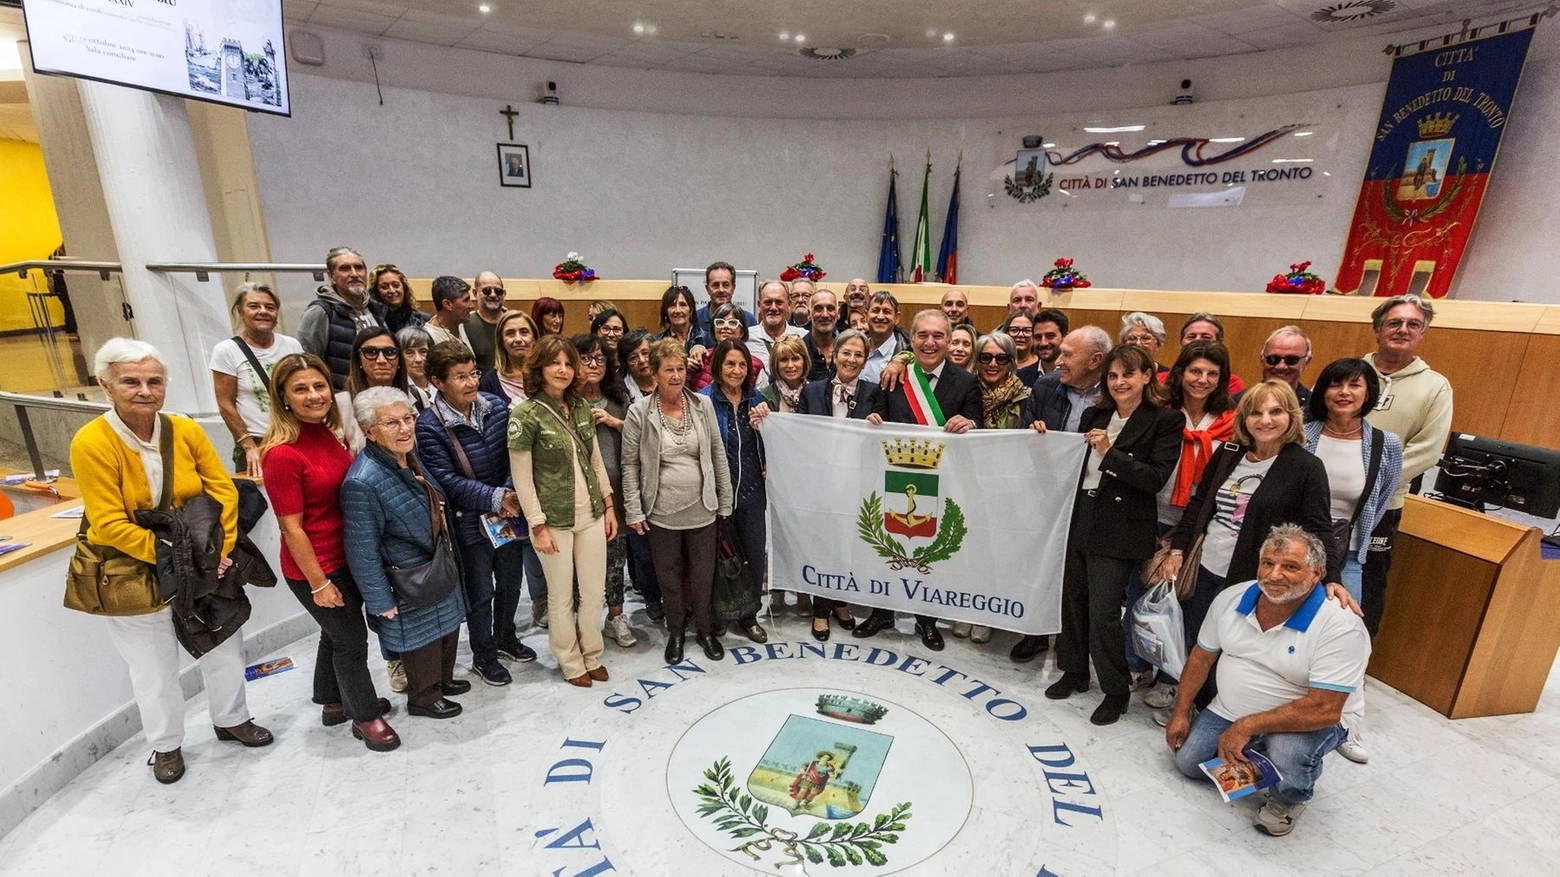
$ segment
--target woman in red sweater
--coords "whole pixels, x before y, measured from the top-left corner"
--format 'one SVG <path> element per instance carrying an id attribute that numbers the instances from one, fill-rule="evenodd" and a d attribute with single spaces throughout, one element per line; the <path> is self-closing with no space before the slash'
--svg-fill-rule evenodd
<path id="1" fill-rule="evenodd" d="M 391 709 L 389 700 L 377 697 L 367 664 L 367 631 L 361 598 L 346 562 L 339 489 L 354 458 L 341 439 L 341 424 L 326 365 L 312 354 L 296 354 L 283 357 L 272 369 L 271 397 L 277 403 L 272 409 L 270 426 L 261 444 L 266 489 L 279 523 L 282 537 L 281 564 L 289 588 L 321 627 L 313 684 L 314 701 L 322 706 L 322 724 L 330 726 L 352 721 L 354 734 L 373 751 L 389 751 L 399 746 L 399 738 L 383 718 Z"/>

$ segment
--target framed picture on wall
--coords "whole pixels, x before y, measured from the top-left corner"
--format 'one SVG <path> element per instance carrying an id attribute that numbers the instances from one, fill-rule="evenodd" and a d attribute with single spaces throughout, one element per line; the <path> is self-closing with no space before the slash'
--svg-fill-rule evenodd
<path id="1" fill-rule="evenodd" d="M 498 166 L 501 186 L 508 187 L 532 187 L 532 170 L 527 146 L 520 144 L 497 143 Z"/>

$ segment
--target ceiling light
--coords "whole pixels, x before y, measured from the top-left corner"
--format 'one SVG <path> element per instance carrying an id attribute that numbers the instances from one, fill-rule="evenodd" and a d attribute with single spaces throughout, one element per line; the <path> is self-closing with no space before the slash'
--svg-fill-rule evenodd
<path id="1" fill-rule="evenodd" d="M 1271 163 L 1312 163 L 1314 160 L 1310 158 L 1303 158 L 1299 159 L 1273 159 Z"/>
<path id="2" fill-rule="evenodd" d="M 1108 19 L 1102 22 L 1102 28 L 1108 30 L 1114 29 L 1116 23 L 1114 19 Z"/>
<path id="3" fill-rule="evenodd" d="M 652 24 L 646 26 L 646 32 L 651 35 L 656 34 L 657 30 L 656 26 Z"/>
<path id="4" fill-rule="evenodd" d="M 487 14 L 491 12 L 493 8 L 488 4 L 484 3 L 478 5 L 479 12 L 483 14 Z"/>
<path id="5" fill-rule="evenodd" d="M 1144 130 L 1146 126 L 1142 125 L 1130 125 L 1126 126 L 1106 127 L 1085 127 L 1084 131 L 1090 133 L 1112 133 L 1135 132 Z"/>
<path id="6" fill-rule="evenodd" d="M 1046 148 L 1048 149 L 1056 147 L 1056 143 L 1048 142 L 1042 144 L 1042 148 Z"/>
<path id="7" fill-rule="evenodd" d="M 1328 177 L 1332 176 L 1330 172 L 1325 172 L 1324 170 L 1323 175 Z"/>
<path id="8" fill-rule="evenodd" d="M 1316 132 L 1310 131 L 1302 131 L 1300 132 L 1295 132 L 1293 136 L 1300 137 L 1311 136 Z"/>
<path id="9" fill-rule="evenodd" d="M 805 35 L 799 33 L 795 35 L 794 39 L 796 43 L 801 43 L 805 42 Z"/>
<path id="10" fill-rule="evenodd" d="M 635 23 L 633 26 L 634 33 L 639 34 L 643 34 L 645 31 L 645 26 L 641 23 Z"/>
<path id="11" fill-rule="evenodd" d="M 1242 142 L 1247 138 L 1241 137 L 1225 137 L 1221 138 L 1210 138 L 1208 142 L 1213 143 L 1235 143 Z"/>
<path id="12" fill-rule="evenodd" d="M 783 31 L 778 34 L 780 40 L 789 40 L 790 36 L 789 32 Z"/>
<path id="13" fill-rule="evenodd" d="M 1091 24 L 1096 23 L 1097 17 L 1094 13 L 1089 13 L 1084 16 L 1083 21 L 1086 24 Z"/>
<path id="14" fill-rule="evenodd" d="M 942 38 L 944 42 L 952 42 L 955 38 L 955 34 L 950 32 L 942 34 Z"/>
<path id="15" fill-rule="evenodd" d="M 935 38 L 939 33 L 934 29 L 928 29 L 926 32 L 926 36 L 929 38 Z"/>
<path id="16" fill-rule="evenodd" d="M 1103 144 L 1106 146 L 1119 146 L 1121 141 L 1108 141 Z"/>

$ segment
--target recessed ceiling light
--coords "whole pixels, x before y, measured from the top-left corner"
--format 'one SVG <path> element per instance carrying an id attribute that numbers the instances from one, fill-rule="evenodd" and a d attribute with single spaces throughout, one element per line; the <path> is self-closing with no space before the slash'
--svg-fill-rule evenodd
<path id="1" fill-rule="evenodd" d="M 943 34 L 942 38 L 944 42 L 952 42 L 955 38 L 955 34 L 949 32 Z"/>
<path id="2" fill-rule="evenodd" d="M 1302 158 L 1298 159 L 1273 159 L 1271 163 L 1312 163 L 1314 160 L 1310 158 Z"/>
<path id="3" fill-rule="evenodd" d="M 1097 16 L 1092 13 L 1085 15 L 1083 19 L 1085 24 L 1094 24 L 1097 20 Z"/>
<path id="4" fill-rule="evenodd" d="M 639 34 L 643 34 L 645 31 L 645 26 L 641 23 L 635 23 L 633 26 L 634 33 Z"/>
<path id="5" fill-rule="evenodd" d="M 1215 143 L 1235 143 L 1242 142 L 1247 138 L 1241 137 L 1224 137 L 1220 138 L 1210 138 L 1208 142 Z"/>
<path id="6" fill-rule="evenodd" d="M 795 42 L 802 43 L 806 40 L 805 35 L 801 34 L 796 34 L 794 38 Z"/>
<path id="7" fill-rule="evenodd" d="M 1109 30 L 1113 29 L 1115 27 L 1116 23 L 1114 19 L 1108 19 L 1102 22 L 1102 28 Z"/>
<path id="8" fill-rule="evenodd" d="M 929 38 L 935 38 L 938 32 L 934 29 L 928 29 L 926 32 L 926 36 Z"/>
<path id="9" fill-rule="evenodd" d="M 1046 148 L 1048 149 L 1056 147 L 1056 144 L 1052 142 L 1042 143 L 1042 148 Z"/>
<path id="10" fill-rule="evenodd" d="M 1135 132 L 1144 130 L 1145 125 L 1126 125 L 1128 126 L 1104 127 L 1085 127 L 1084 131 L 1090 133 L 1116 133 Z"/>
<path id="11" fill-rule="evenodd" d="M 783 31 L 778 34 L 779 40 L 789 40 L 790 36 L 789 32 Z"/>
<path id="12" fill-rule="evenodd" d="M 1293 136 L 1300 137 L 1311 136 L 1315 133 L 1312 131 L 1302 131 L 1300 132 L 1295 132 Z"/>
<path id="13" fill-rule="evenodd" d="M 489 14 L 492 10 L 491 5 L 485 3 L 483 4 L 479 4 L 478 7 L 479 12 L 483 14 Z"/>

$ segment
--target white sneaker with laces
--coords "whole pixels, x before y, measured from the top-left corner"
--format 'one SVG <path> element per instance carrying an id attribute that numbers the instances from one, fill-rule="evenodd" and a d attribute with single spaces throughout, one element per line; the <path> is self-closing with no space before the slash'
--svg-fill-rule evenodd
<path id="1" fill-rule="evenodd" d="M 957 638 L 968 638 L 972 630 L 972 624 L 968 622 L 956 622 L 951 625 L 950 633 Z"/>
<path id="2" fill-rule="evenodd" d="M 1359 764 L 1366 764 L 1369 760 L 1368 750 L 1363 746 L 1362 735 L 1358 729 L 1351 729 L 1349 736 L 1335 748 L 1336 752 L 1352 762 Z"/>
<path id="3" fill-rule="evenodd" d="M 630 648 L 637 644 L 637 640 L 632 631 L 626 614 L 620 614 L 608 618 L 607 628 L 617 645 L 623 648 Z"/>
<path id="4" fill-rule="evenodd" d="M 405 693 L 408 689 L 409 685 L 403 660 L 397 659 L 386 662 L 389 679 L 389 686 L 394 693 Z"/>
<path id="5" fill-rule="evenodd" d="M 1173 706 L 1177 696 L 1177 685 L 1162 683 L 1156 683 L 1154 687 L 1145 693 L 1143 697 L 1143 703 L 1147 706 L 1154 709 L 1165 709 Z"/>
<path id="6" fill-rule="evenodd" d="M 1307 807 L 1306 803 L 1285 804 L 1274 798 L 1270 798 L 1258 812 L 1253 823 L 1257 829 L 1271 836 L 1280 837 L 1288 834 L 1293 830 L 1294 824 Z"/>
<path id="7" fill-rule="evenodd" d="M 979 625 L 973 625 L 970 637 L 972 643 L 979 644 L 984 644 L 990 642 L 992 631 L 989 626 Z"/>

